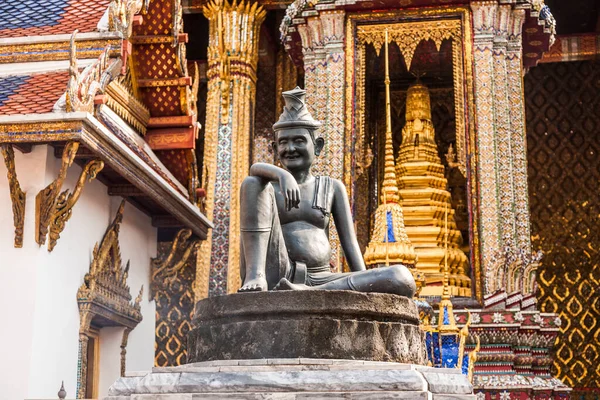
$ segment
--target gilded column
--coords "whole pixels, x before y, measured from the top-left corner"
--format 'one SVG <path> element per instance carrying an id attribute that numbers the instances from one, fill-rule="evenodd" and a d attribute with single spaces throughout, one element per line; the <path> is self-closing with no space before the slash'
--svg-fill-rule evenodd
<path id="1" fill-rule="evenodd" d="M 512 161 L 511 132 L 511 119 L 508 95 L 507 68 L 507 55 L 508 27 L 512 16 L 511 5 L 499 5 L 495 18 L 495 32 L 493 42 L 493 99 L 497 172 L 498 184 L 497 188 L 499 203 L 500 230 L 503 248 L 513 248 L 516 234 L 515 227 L 515 218 Z"/>
<path id="2" fill-rule="evenodd" d="M 479 217 L 482 268 L 483 272 L 489 271 L 494 261 L 494 257 L 501 244 L 499 220 L 498 187 L 498 179 L 496 167 L 496 160 L 497 156 L 494 127 L 494 88 L 493 84 L 494 68 L 493 50 L 494 46 L 494 25 L 498 7 L 496 1 L 478 1 L 470 3 L 473 13 L 474 43 L 474 61 L 476 120 L 477 172 L 479 184 L 479 193 L 478 200 L 480 212 Z"/>
<path id="3" fill-rule="evenodd" d="M 525 17 L 525 10 L 517 9 L 512 11 L 512 19 L 509 26 L 509 35 L 507 47 L 507 76 L 510 120 L 511 126 L 511 143 L 513 167 L 513 184 L 515 200 L 516 247 L 527 255 L 531 253 L 529 198 L 527 174 L 527 156 L 523 78 L 522 45 L 522 28 Z"/>
<path id="4" fill-rule="evenodd" d="M 253 126 L 259 30 L 267 12 L 256 3 L 245 1 L 230 3 L 226 0 L 213 0 L 203 7 L 203 13 L 209 21 L 208 86 L 204 161 L 205 165 L 204 185 L 207 189 L 206 214 L 215 222 L 210 237 L 201 245 L 195 289 L 197 299 L 237 291 L 240 285 L 239 262 L 239 188 L 249 169 L 250 163 L 250 142 Z M 208 281 L 198 281 L 207 277 Z"/>

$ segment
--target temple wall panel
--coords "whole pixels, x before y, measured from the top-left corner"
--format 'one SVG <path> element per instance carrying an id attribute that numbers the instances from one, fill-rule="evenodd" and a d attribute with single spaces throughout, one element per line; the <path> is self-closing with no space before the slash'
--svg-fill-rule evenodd
<path id="1" fill-rule="evenodd" d="M 600 164 L 597 159 L 600 149 L 600 99 L 597 94 L 600 89 L 600 64 L 596 61 L 541 64 L 530 70 L 524 80 L 525 85 L 529 198 L 531 213 L 532 246 L 545 252 L 537 274 L 539 311 L 558 313 L 562 321 L 555 349 L 554 370 L 556 376 L 575 389 L 578 399 L 586 393 L 591 396 L 600 389 L 600 367 L 598 362 L 600 330 L 600 262 L 600 204 L 597 197 L 600 187 Z M 584 388 L 588 391 L 576 392 Z"/>
<path id="2" fill-rule="evenodd" d="M 0 217 L 0 250 L 3 260 L 0 264 L 0 281 L 4 283 L 2 291 L 11 302 L 4 306 L 4 328 L 0 333 L 0 342 L 3 343 L 0 390 L 5 398 L 54 398 L 62 380 L 70 398 L 75 397 L 77 381 L 79 330 L 80 326 L 77 298 L 77 292 L 89 270 L 94 245 L 100 241 L 118 206 L 119 199 L 108 197 L 106 186 L 96 180 L 87 183 L 53 251 L 49 253 L 46 246 L 40 246 L 34 241 L 35 223 L 35 195 L 55 179 L 60 168 L 60 160 L 54 157 L 54 150 L 46 145 L 34 146 L 32 153 L 23 154 L 15 149 L 15 160 L 17 175 L 23 191 L 27 194 L 23 243 L 23 248 L 13 248 L 14 231 L 5 163 L 0 163 L 0 204 L 4 205 Z M 149 259 L 156 253 L 156 229 L 152 227 L 150 218 L 129 204 L 125 208 L 122 230 L 121 255 L 124 262 L 131 260 L 128 283 L 134 298 L 142 285 L 147 291 L 149 275 Z M 149 369 L 153 366 L 154 326 L 154 302 L 149 302 L 147 294 L 141 301 L 142 322 L 131 333 L 127 348 L 127 370 Z M 109 350 L 114 353 L 114 346 L 100 344 L 100 359 L 116 356 L 117 364 L 104 367 L 103 383 L 113 382 L 120 373 L 120 349 L 110 356 L 102 353 Z M 73 188 L 82 168 L 74 164 L 69 169 L 63 188 Z M 99 396 L 106 394 L 108 386 L 100 387 Z"/>

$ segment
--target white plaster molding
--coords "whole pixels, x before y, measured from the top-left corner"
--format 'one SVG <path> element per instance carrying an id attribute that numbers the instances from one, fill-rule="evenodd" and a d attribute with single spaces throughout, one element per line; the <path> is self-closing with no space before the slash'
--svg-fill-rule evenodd
<path id="1" fill-rule="evenodd" d="M 0 77 L 7 76 L 13 76 L 28 75 L 38 73 L 53 72 L 68 71 L 70 60 L 62 60 L 60 61 L 46 61 L 36 62 L 14 63 L 0 64 Z M 81 68 L 87 67 L 98 59 L 82 59 L 77 61 L 78 67 Z M 66 84 L 65 89 L 66 91 Z"/>
<path id="2" fill-rule="evenodd" d="M 48 35 L 28 36 L 4 38 L 0 38 L 0 46 L 7 45 L 21 45 L 47 43 L 69 42 L 73 34 L 61 34 L 59 35 Z M 121 39 L 123 35 L 119 32 L 89 32 L 87 33 L 78 33 L 76 36 L 76 42 L 95 40 L 100 40 Z"/>

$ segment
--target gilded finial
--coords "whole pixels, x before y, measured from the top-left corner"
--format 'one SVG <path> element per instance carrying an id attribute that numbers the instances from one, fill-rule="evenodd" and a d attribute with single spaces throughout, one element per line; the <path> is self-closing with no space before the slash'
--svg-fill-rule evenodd
<path id="1" fill-rule="evenodd" d="M 399 199 L 397 182 L 395 170 L 395 162 L 394 158 L 392 134 L 391 121 L 390 81 L 389 72 L 388 39 L 388 32 L 386 28 L 385 37 L 385 82 L 386 104 L 386 131 L 385 135 L 386 139 L 385 144 L 385 161 L 384 178 L 382 186 L 382 203 L 398 203 Z"/>

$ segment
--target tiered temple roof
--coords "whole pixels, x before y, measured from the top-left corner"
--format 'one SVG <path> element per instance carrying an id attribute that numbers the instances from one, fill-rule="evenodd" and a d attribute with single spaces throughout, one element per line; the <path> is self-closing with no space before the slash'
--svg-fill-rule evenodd
<path id="1" fill-rule="evenodd" d="M 21 151 L 28 152 L 34 144 L 50 144 L 58 158 L 69 141 L 78 141 L 80 146 L 74 162 L 82 166 L 91 160 L 99 159 L 106 163 L 99 176 L 111 195 L 124 197 L 152 217 L 154 226 L 171 228 L 190 227 L 198 237 L 204 238 L 210 223 L 200 210 L 202 202 L 197 173 L 195 146 L 199 128 L 197 123 L 196 96 L 198 77 L 193 68 L 188 74 L 184 45 L 188 38 L 182 29 L 181 11 L 172 0 L 135 1 L 115 0 L 50 0 L 42 2 L 30 0 L 5 0 L 0 5 L 0 12 L 3 17 L 0 23 L 0 143 L 16 144 Z"/>

